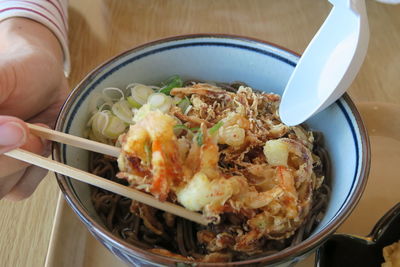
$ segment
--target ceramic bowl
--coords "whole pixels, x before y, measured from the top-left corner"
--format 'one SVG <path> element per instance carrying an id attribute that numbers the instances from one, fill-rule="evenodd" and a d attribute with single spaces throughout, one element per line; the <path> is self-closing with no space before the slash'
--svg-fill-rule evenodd
<path id="1" fill-rule="evenodd" d="M 56 123 L 56 130 L 82 137 L 89 116 L 88 105 L 91 94 L 106 87 L 123 87 L 132 82 L 147 84 L 155 84 L 177 73 L 184 79 L 192 79 L 225 82 L 242 81 L 254 88 L 267 92 L 282 94 L 286 84 L 300 56 L 276 45 L 248 38 L 222 35 L 191 35 L 160 40 L 134 48 L 111 59 L 94 70 L 75 88 L 66 101 Z M 239 266 L 243 265 L 256 266 L 287 264 L 299 260 L 322 244 L 350 214 L 360 197 L 366 184 L 370 161 L 369 141 L 360 116 L 349 97 L 345 95 L 335 103 L 306 122 L 311 129 L 322 132 L 325 140 L 325 146 L 329 153 L 332 167 L 331 180 L 331 195 L 325 216 L 310 237 L 299 244 L 288 248 L 270 256 L 226 264 L 208 264 L 208 266 Z M 88 185 L 61 175 L 57 175 L 59 185 L 69 204 L 93 235 L 113 253 L 124 261 L 132 265 L 146 266 L 163 265 L 180 266 L 192 263 L 183 263 L 173 259 L 154 254 L 131 245 L 111 235 L 97 216 L 90 199 L 90 191 Z M 88 170 L 88 152 L 81 149 L 63 145 L 53 148 L 53 159 L 84 170 Z"/>
<path id="2" fill-rule="evenodd" d="M 378 221 L 369 235 L 365 237 L 363 237 L 347 234 L 335 234 L 318 250 L 317 257 L 317 266 L 322 267 L 347 266 L 358 266 L 369 267 L 380 266 L 385 261 L 383 257 L 383 248 L 400 240 L 400 202 L 392 208 Z"/>

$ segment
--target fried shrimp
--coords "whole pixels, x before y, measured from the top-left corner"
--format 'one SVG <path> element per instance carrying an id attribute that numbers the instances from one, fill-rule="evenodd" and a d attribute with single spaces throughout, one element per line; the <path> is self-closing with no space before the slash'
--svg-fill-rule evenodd
<path id="1" fill-rule="evenodd" d="M 119 178 L 127 177 L 132 185 L 141 185 L 143 180 L 136 177 L 144 174 L 145 181 L 149 182 L 148 186 L 148 190 L 154 195 L 162 201 L 166 200 L 171 188 L 178 185 L 182 178 L 182 164 L 180 161 L 177 139 L 173 132 L 173 128 L 176 122 L 173 118 L 158 111 L 151 111 L 147 116 L 136 124 L 131 126 L 128 132 L 120 137 L 122 144 L 122 152 L 118 159 L 118 163 L 120 171 Z"/>

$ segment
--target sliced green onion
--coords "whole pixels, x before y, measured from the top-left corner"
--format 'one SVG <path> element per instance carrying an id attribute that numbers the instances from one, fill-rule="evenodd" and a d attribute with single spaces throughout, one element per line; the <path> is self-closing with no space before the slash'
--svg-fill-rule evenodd
<path id="1" fill-rule="evenodd" d="M 167 94 L 165 95 L 170 95 L 171 90 L 174 88 L 178 87 L 182 87 L 183 86 L 183 82 L 181 78 L 177 75 L 174 75 L 168 79 L 162 84 L 165 85 L 161 88 L 159 92 L 162 93 Z"/>
<path id="2" fill-rule="evenodd" d="M 179 125 L 175 125 L 174 128 L 175 129 L 180 129 L 189 130 L 191 129 L 186 126 L 187 125 L 180 124 Z"/>
<path id="3" fill-rule="evenodd" d="M 111 105 L 112 105 L 113 102 L 112 101 L 108 96 L 106 96 L 99 92 L 94 92 L 91 96 L 89 102 L 89 112 L 93 114 L 96 113 L 103 104 L 107 103 Z"/>
<path id="4" fill-rule="evenodd" d="M 180 98 L 175 96 L 175 97 L 173 98 L 178 100 L 178 99 L 180 100 L 176 103 L 178 106 L 182 103 L 187 102 L 185 101 L 189 102 L 190 105 L 190 101 L 186 95 L 184 98 Z"/>
<path id="5" fill-rule="evenodd" d="M 174 131 L 175 135 L 179 135 L 180 134 L 182 130 L 186 130 L 188 134 L 188 135 L 192 136 L 195 134 L 193 133 L 197 131 L 201 128 L 200 127 L 196 127 L 190 128 L 185 125 L 181 124 L 178 124 L 174 126 Z"/>
<path id="6" fill-rule="evenodd" d="M 164 94 L 160 93 L 154 93 L 148 97 L 148 104 L 149 104 L 151 109 L 153 110 L 157 109 L 164 113 L 165 113 L 169 110 L 172 105 L 172 98 Z"/>
<path id="7" fill-rule="evenodd" d="M 136 102 L 132 96 L 128 96 L 127 99 L 128 103 L 132 108 L 136 108 L 139 109 L 142 105 L 140 103 Z"/>
<path id="8" fill-rule="evenodd" d="M 114 87 L 106 87 L 108 88 L 104 88 L 102 92 L 103 92 L 103 96 L 110 98 L 113 102 L 115 102 L 121 100 L 125 98 L 125 94 L 124 93 L 121 89 Z"/>
<path id="9" fill-rule="evenodd" d="M 167 97 L 163 94 L 159 93 L 154 93 L 156 94 L 153 94 L 149 97 L 148 102 L 149 103 L 151 107 L 159 107 L 165 104 L 166 100 Z"/>
<path id="10" fill-rule="evenodd" d="M 110 111 L 101 111 L 103 112 L 98 112 L 92 116 L 91 121 L 91 130 L 89 133 L 89 138 L 96 141 L 106 142 L 107 144 L 107 139 L 115 139 L 121 134 L 125 131 L 127 126 L 124 121 L 123 121 L 116 116 L 112 115 Z"/>
<path id="11" fill-rule="evenodd" d="M 174 127 L 178 125 L 182 125 L 185 126 L 181 123 L 183 122 L 177 118 L 178 117 L 172 116 L 174 119 L 176 123 L 174 126 L 173 130 L 173 131 L 175 135 L 175 136 L 179 136 L 182 132 L 183 130 L 184 129 L 179 127 L 181 126 L 176 127 Z"/>
<path id="12" fill-rule="evenodd" d="M 146 159 L 149 166 L 151 163 L 152 158 L 152 154 L 151 145 L 149 144 L 145 144 L 144 148 L 146 155 Z"/>
<path id="13" fill-rule="evenodd" d="M 110 143 L 107 139 L 108 138 L 106 138 L 100 134 L 95 132 L 96 131 L 90 130 L 88 136 L 89 139 L 94 141 L 107 144 Z"/>
<path id="14" fill-rule="evenodd" d="M 111 102 L 105 102 L 107 103 L 103 103 L 98 109 L 100 112 L 104 110 L 111 110 L 113 103 Z M 109 108 L 106 108 L 107 107 Z"/>
<path id="15" fill-rule="evenodd" d="M 192 105 L 189 105 L 184 112 L 184 115 L 188 115 L 188 114 L 193 107 Z"/>
<path id="16" fill-rule="evenodd" d="M 199 131 L 196 137 L 196 139 L 198 146 L 202 146 L 203 144 L 203 133 L 200 131 Z"/>
<path id="17" fill-rule="evenodd" d="M 133 118 L 133 114 L 127 100 L 122 100 L 120 101 L 119 101 L 112 106 L 112 110 L 113 114 L 123 121 L 129 124 L 131 124 L 133 123 L 132 118 Z"/>
<path id="18" fill-rule="evenodd" d="M 182 111 L 184 114 L 187 109 L 191 104 L 190 100 L 186 97 L 184 98 L 177 103 L 177 105 L 180 109 L 181 108 Z"/>
<path id="19" fill-rule="evenodd" d="M 106 138 L 104 135 L 104 131 L 107 126 L 109 122 L 110 118 L 111 115 L 109 111 L 101 111 L 103 112 L 98 112 L 94 114 L 90 120 L 91 122 L 91 127 L 93 134 L 96 138 L 96 140 L 98 140 Z"/>
<path id="20" fill-rule="evenodd" d="M 141 105 L 144 105 L 147 101 L 149 96 L 155 92 L 149 87 L 145 85 L 139 84 L 134 84 L 136 85 L 131 88 L 131 98 L 137 103 Z"/>
<path id="21" fill-rule="evenodd" d="M 223 123 L 224 122 L 220 121 L 219 122 L 212 126 L 209 130 L 209 134 L 212 135 L 216 133 L 220 128 L 221 126 L 222 128 Z"/>
<path id="22" fill-rule="evenodd" d="M 190 127 L 189 129 L 186 125 L 180 124 L 178 124 L 174 126 L 173 130 L 176 136 L 178 136 L 182 131 L 183 130 L 187 131 L 188 133 L 192 133 Z"/>
<path id="23" fill-rule="evenodd" d="M 127 126 L 126 125 L 123 121 L 116 116 L 110 116 L 110 119 L 108 124 L 104 130 L 104 135 L 109 138 L 111 139 L 115 139 L 124 132 Z"/>
<path id="24" fill-rule="evenodd" d="M 182 98 L 178 97 L 179 96 L 174 96 L 173 99 L 174 104 L 177 105 L 182 101 Z"/>

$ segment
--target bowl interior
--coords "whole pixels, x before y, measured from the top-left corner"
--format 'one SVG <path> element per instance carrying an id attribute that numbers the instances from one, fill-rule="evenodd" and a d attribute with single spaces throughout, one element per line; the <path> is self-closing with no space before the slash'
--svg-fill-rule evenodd
<path id="1" fill-rule="evenodd" d="M 124 88 L 130 83 L 156 84 L 177 73 L 185 80 L 190 79 L 225 82 L 242 81 L 254 88 L 267 92 L 282 93 L 298 59 L 297 55 L 270 44 L 247 39 L 222 36 L 189 36 L 191 37 L 174 38 L 145 45 L 118 56 L 88 75 L 69 97 L 57 121 L 56 129 L 82 137 L 89 114 L 88 109 L 90 96 L 94 92 L 99 92 L 106 87 L 115 87 Z M 345 96 L 322 112 L 309 119 L 306 123 L 313 130 L 323 132 L 325 145 L 329 153 L 332 167 L 331 180 L 331 197 L 327 211 L 322 221 L 308 240 L 311 245 L 317 243 L 323 235 L 333 232 L 350 212 L 359 198 L 364 187 L 368 168 L 368 141 L 358 113 L 349 98 Z M 97 223 L 102 224 L 95 212 L 90 199 L 89 186 L 83 183 L 58 176 L 62 187 L 67 188 L 67 197 L 73 206 L 80 205 L 87 213 L 82 216 L 93 218 Z M 78 148 L 62 145 L 59 150 L 54 151 L 54 157 L 64 163 L 84 170 L 88 170 L 88 152 Z"/>

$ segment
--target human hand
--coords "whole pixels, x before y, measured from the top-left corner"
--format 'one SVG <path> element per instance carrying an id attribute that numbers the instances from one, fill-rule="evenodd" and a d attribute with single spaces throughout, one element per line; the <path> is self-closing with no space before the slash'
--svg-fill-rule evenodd
<path id="1" fill-rule="evenodd" d="M 22 119 L 34 123 L 38 122 L 53 126 L 60 107 L 67 94 L 67 82 L 63 72 L 63 56 L 60 44 L 51 31 L 44 26 L 32 20 L 21 18 L 12 18 L 0 22 L 0 154 L 5 152 L 21 146 L 25 149 L 38 154 L 49 155 L 49 143 L 42 140 L 30 134 L 28 129 Z M 0 199 L 4 197 L 13 200 L 17 200 L 29 197 L 45 175 L 47 171 L 10 158 L 3 155 L 0 155 Z"/>

